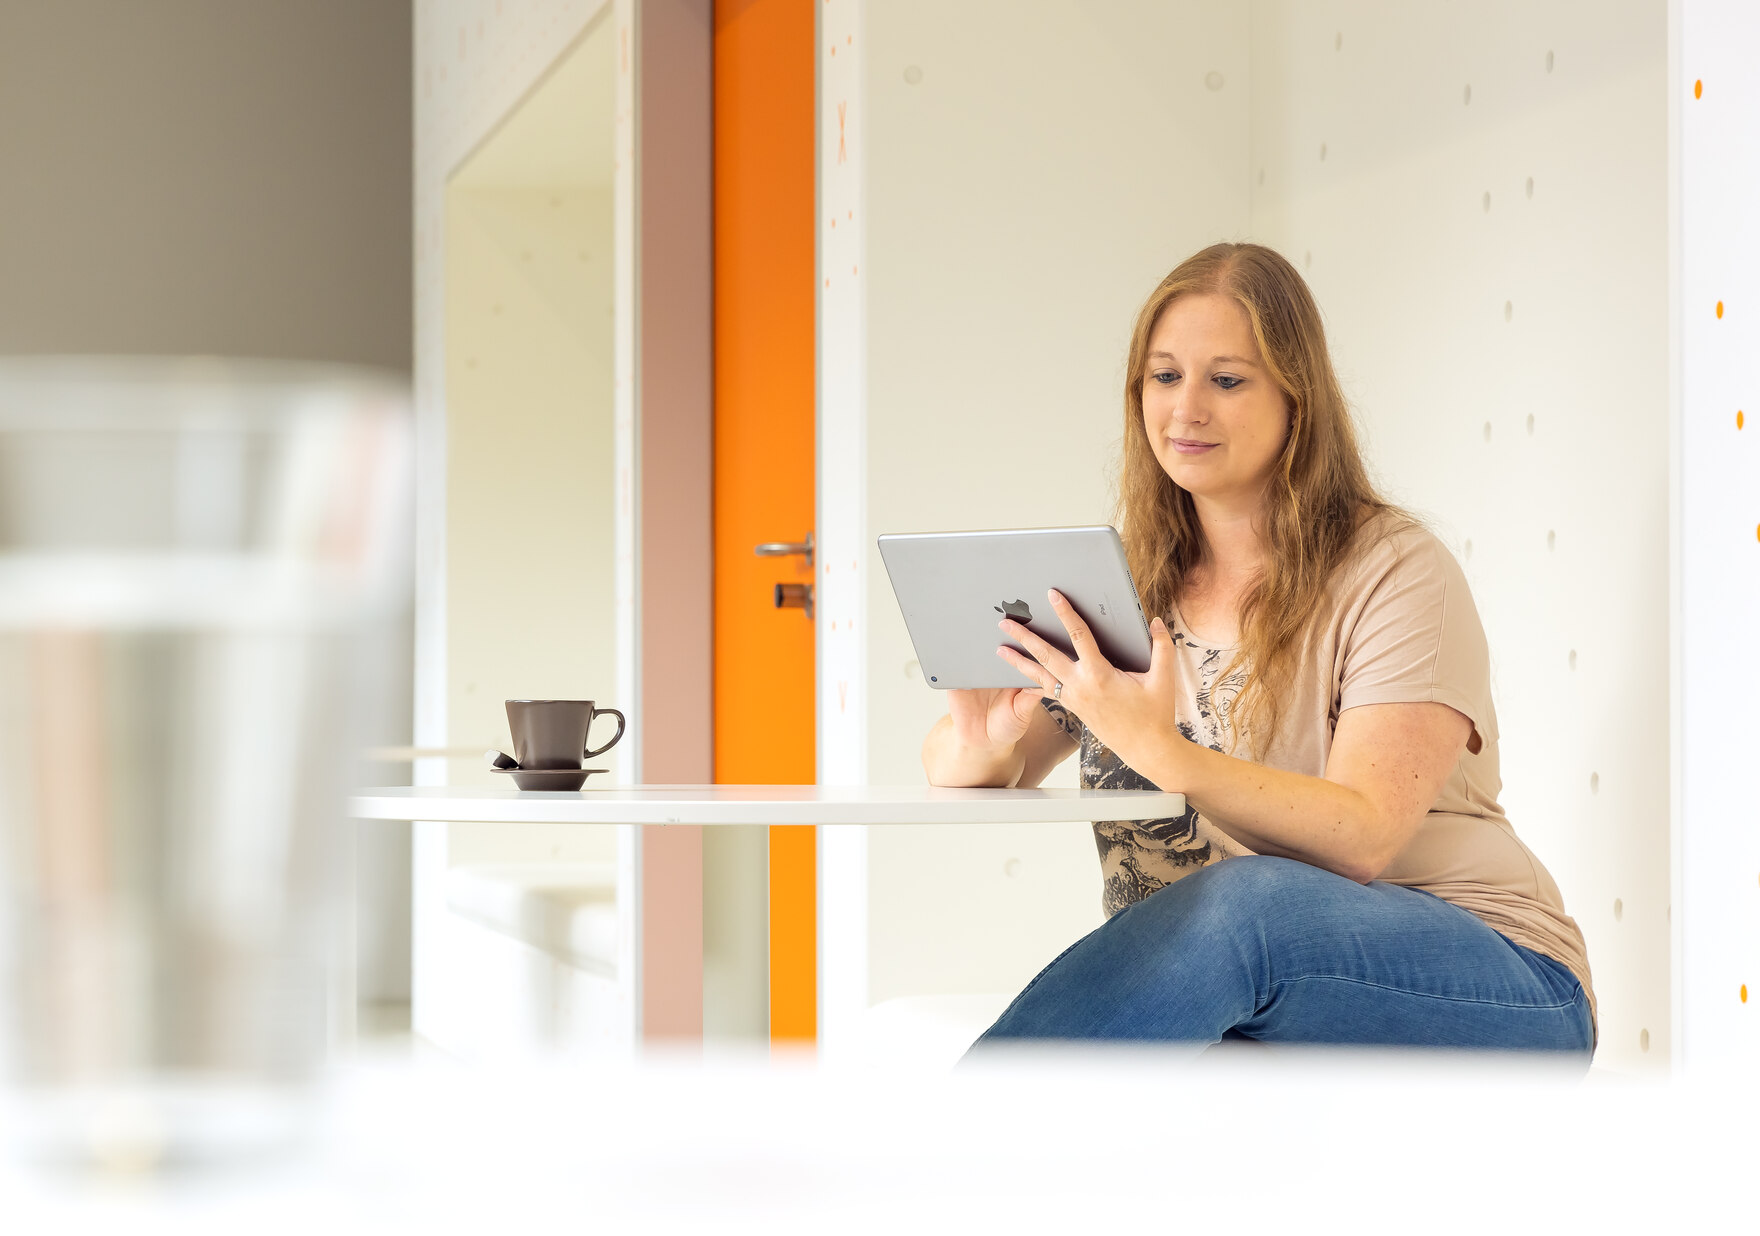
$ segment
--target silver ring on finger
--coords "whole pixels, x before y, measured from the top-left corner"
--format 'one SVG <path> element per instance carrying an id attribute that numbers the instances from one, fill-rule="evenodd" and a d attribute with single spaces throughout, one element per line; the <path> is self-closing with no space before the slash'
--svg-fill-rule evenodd
<path id="1" fill-rule="evenodd" d="M 1061 699 L 1061 692 L 1063 684 L 1059 681 L 1054 681 L 1054 685 L 1052 697 L 1055 701 Z"/>

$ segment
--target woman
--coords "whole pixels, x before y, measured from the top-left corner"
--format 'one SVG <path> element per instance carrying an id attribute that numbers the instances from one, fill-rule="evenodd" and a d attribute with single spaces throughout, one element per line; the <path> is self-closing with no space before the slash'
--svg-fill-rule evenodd
<path id="1" fill-rule="evenodd" d="M 1033 786 L 1075 750 L 1086 787 L 1180 789 L 1189 803 L 1182 818 L 1095 824 L 1108 920 L 1044 968 L 973 1048 L 1009 1039 L 1223 1040 L 1477 1047 L 1593 1054 L 1596 1018 L 1583 938 L 1546 870 L 1517 838 L 1495 797 L 1501 787 L 1486 640 L 1460 565 L 1419 519 L 1379 498 L 1365 471 L 1313 298 L 1298 272 L 1270 248 L 1221 243 L 1190 257 L 1161 282 L 1137 316 L 1127 364 L 1119 524 L 1155 645 L 1146 674 L 1112 668 L 1064 598 L 1049 594 L 1077 654 L 1070 659 L 1011 619 L 998 626 L 1033 655 L 998 649 L 1034 686 L 950 692 L 950 711 L 927 736 L 922 756 L 931 783 L 952 786 Z"/>

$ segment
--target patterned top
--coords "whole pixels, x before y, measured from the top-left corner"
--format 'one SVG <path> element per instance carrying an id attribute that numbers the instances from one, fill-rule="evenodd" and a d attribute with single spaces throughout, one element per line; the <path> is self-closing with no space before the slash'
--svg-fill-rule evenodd
<path id="1" fill-rule="evenodd" d="M 1096 822 L 1093 826 L 1103 876 L 1103 910 L 1108 917 L 1189 873 L 1223 859 L 1251 853 L 1189 805 L 1180 818 Z M 1218 751 L 1225 750 L 1232 707 L 1249 674 L 1244 664 L 1219 684 L 1217 678 L 1235 650 L 1202 646 L 1185 633 L 1176 608 L 1168 628 L 1181 662 L 1181 677 L 1192 683 L 1193 714 L 1175 718 L 1176 729 L 1187 739 Z M 1146 790 L 1159 789 L 1094 737 L 1080 719 L 1059 702 L 1044 698 L 1041 703 L 1066 734 L 1078 741 L 1080 784 L 1083 788 Z"/>

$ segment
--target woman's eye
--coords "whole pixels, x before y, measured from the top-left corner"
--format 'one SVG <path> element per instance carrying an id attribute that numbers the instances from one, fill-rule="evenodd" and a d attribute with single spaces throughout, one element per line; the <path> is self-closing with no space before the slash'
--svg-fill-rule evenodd
<path id="1" fill-rule="evenodd" d="M 1158 383 L 1165 385 L 1170 383 L 1177 378 L 1177 374 L 1171 371 L 1160 371 L 1151 375 L 1152 379 Z"/>
<path id="2" fill-rule="evenodd" d="M 1219 384 L 1223 384 L 1223 389 L 1228 390 L 1233 390 L 1244 380 L 1227 375 L 1220 375 L 1215 379 Z"/>

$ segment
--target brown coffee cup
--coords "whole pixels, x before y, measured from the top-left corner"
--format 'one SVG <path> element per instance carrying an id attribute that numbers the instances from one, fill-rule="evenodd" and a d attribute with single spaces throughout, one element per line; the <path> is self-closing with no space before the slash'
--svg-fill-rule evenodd
<path id="1" fill-rule="evenodd" d="M 573 769 L 581 767 L 583 759 L 596 757 L 613 747 L 624 735 L 625 719 L 620 711 L 610 708 L 598 709 L 592 700 L 506 700 L 505 705 L 516 759 L 521 769 Z M 598 749 L 586 749 L 587 736 L 593 719 L 604 713 L 617 718 L 616 735 Z"/>

